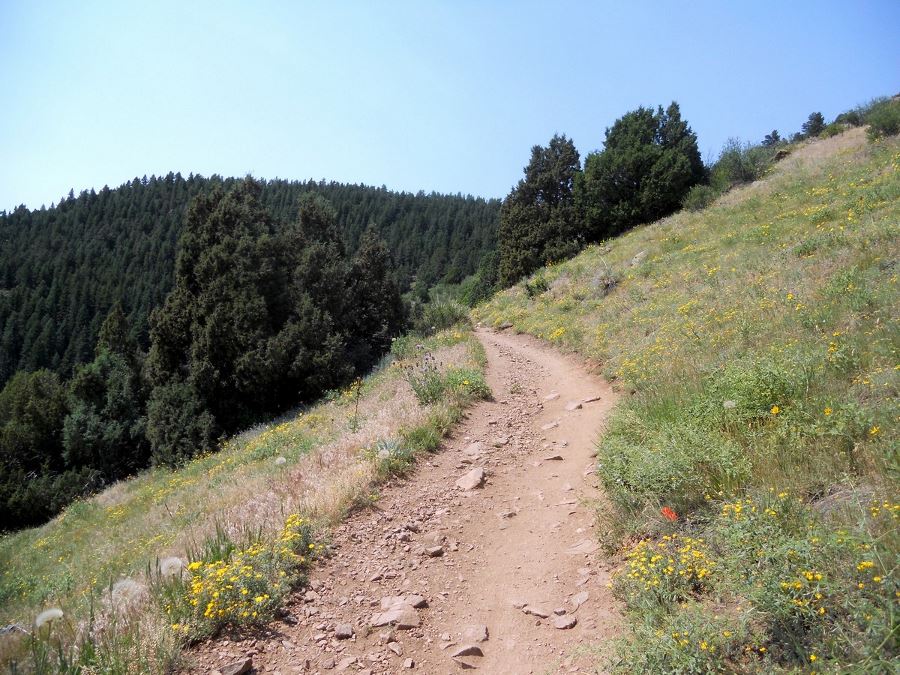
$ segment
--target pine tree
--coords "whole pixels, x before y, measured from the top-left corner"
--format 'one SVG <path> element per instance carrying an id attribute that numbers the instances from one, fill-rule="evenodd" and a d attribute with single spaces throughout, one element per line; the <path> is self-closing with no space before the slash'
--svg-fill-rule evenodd
<path id="1" fill-rule="evenodd" d="M 499 273 L 501 285 L 509 285 L 550 261 L 558 260 L 574 253 L 581 247 L 583 239 L 575 207 L 573 191 L 576 177 L 580 171 L 580 157 L 572 141 L 564 136 L 554 135 L 547 147 L 534 145 L 529 163 L 524 170 L 525 176 L 503 201 L 498 235 Z"/>
<path id="2" fill-rule="evenodd" d="M 806 122 L 801 125 L 801 133 L 807 137 L 818 137 L 824 130 L 826 126 L 825 119 L 821 112 L 812 112 L 809 116 Z"/>
<path id="3" fill-rule="evenodd" d="M 589 240 L 596 241 L 616 235 L 640 223 L 651 222 L 677 210 L 688 190 L 703 178 L 704 172 L 695 134 L 682 118 L 677 103 L 673 103 L 665 110 L 640 107 L 618 119 L 607 131 L 603 150 L 589 154 L 585 161 L 585 169 L 576 186 L 577 203 L 585 218 Z"/>

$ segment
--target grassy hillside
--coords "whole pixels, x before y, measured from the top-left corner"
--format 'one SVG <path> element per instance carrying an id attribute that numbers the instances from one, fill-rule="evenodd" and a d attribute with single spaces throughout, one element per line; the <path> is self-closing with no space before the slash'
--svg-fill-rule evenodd
<path id="1" fill-rule="evenodd" d="M 506 324 L 596 360 L 630 397 L 618 409 L 599 447 L 599 471 L 611 501 L 606 542 L 626 556 L 614 586 L 631 611 L 633 633 L 618 646 L 612 662 L 621 672 L 740 672 L 848 669 L 885 672 L 898 654 L 897 615 L 898 505 L 898 274 L 900 207 L 900 142 L 895 138 L 870 144 L 860 128 L 829 139 L 800 145 L 763 180 L 730 192 L 704 211 L 681 213 L 587 250 L 572 260 L 546 268 L 476 310 L 476 318 L 495 327 Z"/>
<path id="2" fill-rule="evenodd" d="M 466 406 L 488 393 L 483 376 L 484 351 L 471 333 L 462 329 L 441 333 L 427 340 L 397 339 L 390 362 L 368 378 L 306 410 L 226 441 L 219 453 L 199 458 L 178 471 L 154 470 L 115 485 L 92 499 L 76 502 L 45 526 L 0 538 L 0 624 L 17 623 L 30 631 L 38 613 L 50 607 L 62 609 L 64 616 L 41 630 L 36 650 L 22 631 L 0 632 L 0 669 L 17 660 L 34 667 L 60 639 L 66 653 L 81 665 L 105 672 L 164 672 L 185 640 L 206 636 L 225 623 L 257 623 L 271 616 L 290 587 L 302 581 L 302 572 L 331 525 L 353 506 L 376 500 L 378 483 L 406 469 L 416 452 L 434 449 Z M 221 569 L 249 569 L 248 579 L 223 586 Z M 182 584 L 173 576 L 187 565 L 190 581 Z"/>

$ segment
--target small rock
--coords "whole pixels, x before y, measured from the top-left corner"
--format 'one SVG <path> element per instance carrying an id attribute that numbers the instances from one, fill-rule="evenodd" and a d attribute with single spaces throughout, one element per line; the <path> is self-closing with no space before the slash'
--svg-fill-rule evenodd
<path id="1" fill-rule="evenodd" d="M 630 265 L 632 267 L 637 266 L 645 260 L 647 256 L 647 250 L 642 250 L 635 255 L 632 259 Z"/>
<path id="2" fill-rule="evenodd" d="M 404 662 L 404 668 L 409 669 L 410 669 L 414 668 L 415 664 L 414 660 L 410 658 L 407 658 Z"/>
<path id="3" fill-rule="evenodd" d="M 475 468 L 470 471 L 461 477 L 456 482 L 456 486 L 463 490 L 471 490 L 482 486 L 485 479 L 485 473 L 483 468 Z"/>
<path id="4" fill-rule="evenodd" d="M 348 623 L 344 623 L 337 626 L 335 630 L 335 637 L 339 640 L 344 640 L 352 638 L 354 633 L 352 625 Z"/>
<path id="5" fill-rule="evenodd" d="M 471 443 L 463 449 L 463 452 L 468 455 L 479 455 L 483 454 L 484 450 L 484 445 L 479 441 Z"/>
<path id="6" fill-rule="evenodd" d="M 397 605 L 386 611 L 373 616 L 370 622 L 371 627 L 380 627 L 389 625 L 393 625 L 400 630 L 406 630 L 420 626 L 420 620 L 417 612 L 412 606 L 405 603 Z"/>
<path id="7" fill-rule="evenodd" d="M 274 463 L 279 466 L 282 465 L 286 464 L 287 461 L 285 457 L 281 456 L 280 456 L 275 459 Z"/>
<path id="8" fill-rule="evenodd" d="M 512 606 L 516 609 L 523 609 L 529 604 L 525 601 L 520 599 L 516 599 L 511 601 Z"/>
<path id="9" fill-rule="evenodd" d="M 526 605 L 523 609 L 523 613 L 543 618 L 547 618 L 550 616 L 550 612 L 542 608 L 537 607 L 530 605 Z"/>
<path id="10" fill-rule="evenodd" d="M 583 539 L 568 549 L 567 553 L 571 555 L 584 554 L 589 554 L 598 550 L 599 546 L 597 543 L 589 539 Z"/>
<path id="11" fill-rule="evenodd" d="M 564 630 L 573 628 L 577 623 L 577 619 L 573 616 L 569 615 L 565 615 L 556 617 L 554 621 L 554 627 L 557 629 Z"/>
<path id="12" fill-rule="evenodd" d="M 252 659 L 248 657 L 242 660 L 231 663 L 219 669 L 222 675 L 244 675 L 252 670 L 253 666 Z"/>
<path id="13" fill-rule="evenodd" d="M 545 396 L 544 397 L 543 401 L 552 401 L 558 399 L 560 396 L 560 394 L 556 392 L 552 392 Z"/>
<path id="14" fill-rule="evenodd" d="M 563 461 L 564 458 L 560 455 L 558 454 L 554 454 L 556 455 L 549 455 L 544 457 L 543 460 L 546 461 Z"/>
<path id="15" fill-rule="evenodd" d="M 459 658 L 453 658 L 453 661 L 463 669 L 477 669 L 476 666 L 463 660 Z"/>
<path id="16" fill-rule="evenodd" d="M 566 404 L 565 409 L 567 411 L 573 411 L 578 410 L 583 408 L 581 401 L 571 401 Z"/>
<path id="17" fill-rule="evenodd" d="M 472 644 L 465 645 L 462 645 L 451 652 L 451 657 L 455 658 L 467 656 L 483 656 L 484 654 L 479 646 Z"/>
<path id="18" fill-rule="evenodd" d="M 442 546 L 436 546 L 430 547 L 425 549 L 425 553 L 430 557 L 440 557 L 444 555 L 444 550 Z"/>
<path id="19" fill-rule="evenodd" d="M 566 608 L 562 607 L 558 607 L 553 610 L 554 614 L 558 616 L 562 616 L 566 614 L 567 612 Z"/>
<path id="20" fill-rule="evenodd" d="M 345 671 L 357 662 L 357 658 L 354 656 L 349 656 L 342 659 L 336 666 L 336 670 L 341 671 Z"/>
<path id="21" fill-rule="evenodd" d="M 474 624 L 466 626 L 462 634 L 465 641 L 473 643 L 478 642 L 484 642 L 488 640 L 489 636 L 489 632 L 487 626 L 482 624 Z"/>
<path id="22" fill-rule="evenodd" d="M 499 448 L 508 444 L 510 439 L 505 436 L 501 436 L 496 438 L 492 441 L 492 445 Z"/>
<path id="23" fill-rule="evenodd" d="M 547 431 L 548 431 L 558 427 L 559 425 L 558 423 L 554 421 L 543 425 L 540 430 Z"/>
<path id="24" fill-rule="evenodd" d="M 333 657 L 327 657 L 320 662 L 321 667 L 325 670 L 330 670 L 335 668 L 335 661 Z"/>
<path id="25" fill-rule="evenodd" d="M 502 322 L 498 327 L 499 330 L 505 330 L 513 327 L 513 324 L 509 322 Z"/>
<path id="26" fill-rule="evenodd" d="M 588 591 L 582 591 L 572 596 L 570 599 L 571 604 L 574 606 L 576 611 L 588 600 L 589 596 Z"/>
<path id="27" fill-rule="evenodd" d="M 595 402 L 601 400 L 601 396 L 599 395 L 593 395 L 583 399 L 583 403 L 590 403 Z"/>
<path id="28" fill-rule="evenodd" d="M 726 409 L 734 409 L 736 406 L 736 402 L 733 400 L 727 400 L 723 402 L 723 408 Z"/>
<path id="29" fill-rule="evenodd" d="M 387 646 L 389 650 L 398 656 L 401 656 L 403 652 L 402 644 L 395 642 L 390 642 Z"/>

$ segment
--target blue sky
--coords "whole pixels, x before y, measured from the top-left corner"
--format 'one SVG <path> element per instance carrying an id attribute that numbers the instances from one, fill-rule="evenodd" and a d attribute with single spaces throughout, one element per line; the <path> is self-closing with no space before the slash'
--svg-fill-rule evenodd
<path id="1" fill-rule="evenodd" d="M 115 186 L 133 177 L 170 172 L 341 180 L 405 189 L 503 196 L 520 177 L 531 147 L 560 131 L 572 137 L 582 155 L 601 146 L 605 128 L 629 109 L 677 100 L 698 137 L 703 156 L 710 159 L 730 136 L 756 141 L 773 128 L 793 133 L 814 109 L 829 118 L 872 97 L 900 92 L 900 1 L 782 2 L 492 2 L 475 0 L 390 2 L 40 2 L 0 0 L 0 209 L 49 204 L 72 189 Z"/>

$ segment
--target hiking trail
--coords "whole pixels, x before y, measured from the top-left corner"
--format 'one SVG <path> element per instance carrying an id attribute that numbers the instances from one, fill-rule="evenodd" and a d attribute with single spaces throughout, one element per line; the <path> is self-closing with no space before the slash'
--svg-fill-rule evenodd
<path id="1" fill-rule="evenodd" d="M 589 650 L 616 634 L 620 621 L 616 603 L 607 587 L 612 566 L 599 549 L 594 508 L 601 498 L 595 468 L 595 444 L 616 397 L 608 383 L 590 374 L 581 363 L 528 336 L 478 329 L 488 357 L 487 379 L 494 399 L 473 405 L 436 454 L 422 456 L 408 476 L 384 484 L 374 508 L 354 512 L 333 531 L 333 555 L 313 565 L 309 586 L 289 599 L 286 616 L 254 634 L 223 636 L 185 653 L 187 671 L 231 675 L 244 672 L 275 673 L 454 673 L 472 667 L 491 674 L 596 673 L 598 658 Z"/>

